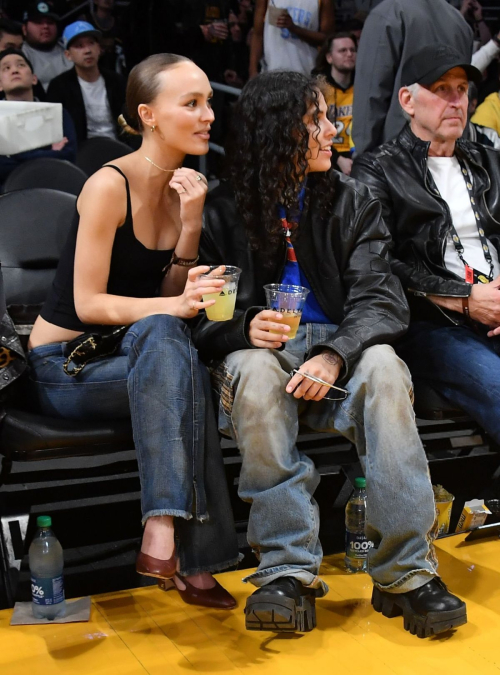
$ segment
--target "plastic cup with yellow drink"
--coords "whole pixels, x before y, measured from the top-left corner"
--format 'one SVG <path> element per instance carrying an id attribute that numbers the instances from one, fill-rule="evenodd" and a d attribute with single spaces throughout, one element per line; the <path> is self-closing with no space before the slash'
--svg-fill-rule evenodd
<path id="1" fill-rule="evenodd" d="M 448 533 L 453 502 L 455 497 L 440 485 L 433 486 L 436 513 L 437 523 L 437 537 Z"/>
<path id="2" fill-rule="evenodd" d="M 203 296 L 203 301 L 215 300 L 215 304 L 206 308 L 206 315 L 209 320 L 214 321 L 226 321 L 232 319 L 234 314 L 238 285 L 241 269 L 237 267 L 228 265 L 210 265 L 210 271 L 200 276 L 224 280 L 225 284 L 217 293 L 209 294 Z M 225 272 L 215 274 L 215 271 L 222 267 Z"/>
<path id="3" fill-rule="evenodd" d="M 295 338 L 297 333 L 309 289 L 299 286 L 284 284 L 266 284 L 264 288 L 266 295 L 266 299 L 268 308 L 282 314 L 282 323 L 290 326 L 290 331 L 286 334 L 289 340 Z M 282 334 L 281 330 L 272 330 L 271 333 Z"/>

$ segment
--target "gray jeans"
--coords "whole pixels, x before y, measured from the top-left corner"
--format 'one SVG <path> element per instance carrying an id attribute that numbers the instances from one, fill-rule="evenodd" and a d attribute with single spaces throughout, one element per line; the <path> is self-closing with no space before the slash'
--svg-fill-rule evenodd
<path id="1" fill-rule="evenodd" d="M 288 343 L 285 351 L 259 349 L 238 351 L 230 354 L 213 374 L 220 390 L 219 429 L 236 440 L 242 455 L 242 467 L 239 483 L 239 497 L 251 504 L 247 539 L 261 562 L 257 571 L 244 579 L 259 587 L 283 576 L 292 576 L 323 594 L 329 589 L 318 576 L 322 553 L 319 537 L 319 512 L 313 495 L 320 478 L 311 459 L 299 452 L 295 445 L 300 421 L 316 432 L 338 432 L 355 444 L 367 477 L 367 536 L 376 544 L 369 554 L 368 569 L 376 585 L 383 590 L 400 593 L 418 588 L 437 575 L 437 564 L 432 543 L 435 515 L 433 494 L 426 456 L 416 428 L 412 402 L 412 384 L 408 370 L 389 345 L 372 346 L 364 352 L 346 386 L 351 395 L 343 402 L 297 400 L 285 391 L 291 369 L 303 363 L 305 354 L 313 344 L 323 341 L 337 329 L 335 325 L 307 324 L 300 327 L 296 338 Z"/>

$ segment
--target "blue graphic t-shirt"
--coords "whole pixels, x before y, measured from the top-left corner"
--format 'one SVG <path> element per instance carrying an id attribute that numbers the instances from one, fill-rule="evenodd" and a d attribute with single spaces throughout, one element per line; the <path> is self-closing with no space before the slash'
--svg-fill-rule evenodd
<path id="1" fill-rule="evenodd" d="M 331 319 L 325 314 L 312 290 L 310 285 L 306 277 L 298 263 L 293 245 L 291 241 L 290 230 L 288 223 L 292 218 L 282 205 L 278 205 L 278 213 L 285 231 L 287 246 L 287 260 L 280 283 L 305 287 L 310 291 L 307 297 L 306 303 L 301 318 L 301 324 L 310 323 L 324 323 L 328 324 L 332 323 Z M 305 185 L 299 194 L 298 212 L 293 215 L 298 219 L 303 209 L 305 196 Z"/>

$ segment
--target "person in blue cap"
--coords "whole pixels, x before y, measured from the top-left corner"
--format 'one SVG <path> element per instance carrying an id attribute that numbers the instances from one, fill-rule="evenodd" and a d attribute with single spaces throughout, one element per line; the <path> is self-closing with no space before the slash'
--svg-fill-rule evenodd
<path id="1" fill-rule="evenodd" d="M 47 96 L 50 101 L 62 103 L 70 113 L 74 122 L 79 144 L 88 138 L 103 136 L 116 139 L 119 132 L 118 119 L 125 101 L 125 80 L 115 72 L 101 68 L 98 62 L 102 52 L 100 31 L 86 21 L 78 21 L 68 25 L 64 30 L 63 37 L 66 58 L 74 64 L 73 68 L 53 79 L 50 83 Z"/>

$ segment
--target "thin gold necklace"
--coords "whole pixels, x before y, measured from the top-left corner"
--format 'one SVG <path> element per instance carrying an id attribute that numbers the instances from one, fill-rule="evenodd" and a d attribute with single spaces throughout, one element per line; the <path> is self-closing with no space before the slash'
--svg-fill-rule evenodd
<path id="1" fill-rule="evenodd" d="M 149 157 L 145 156 L 145 159 L 149 162 L 156 168 L 163 172 L 175 172 L 176 169 L 172 170 L 163 168 L 158 165 L 152 160 Z"/>

